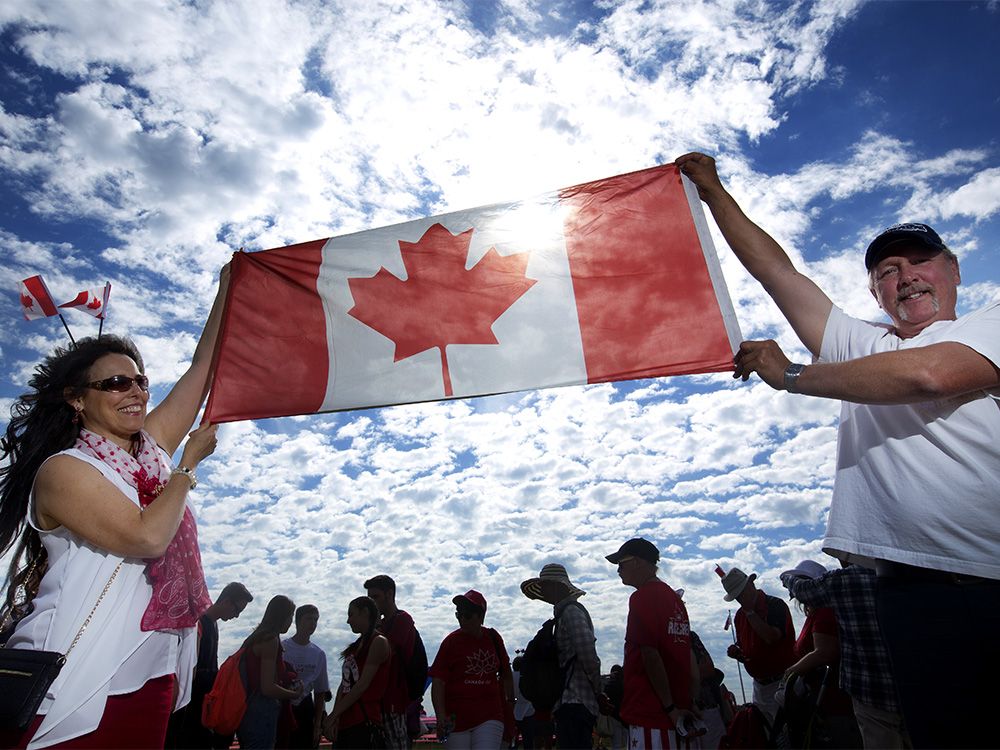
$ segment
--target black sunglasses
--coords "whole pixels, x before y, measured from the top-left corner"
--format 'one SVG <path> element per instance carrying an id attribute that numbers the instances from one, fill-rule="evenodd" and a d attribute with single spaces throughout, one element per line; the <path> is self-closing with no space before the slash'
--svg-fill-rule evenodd
<path id="1" fill-rule="evenodd" d="M 124 375 L 115 375 L 105 379 L 91 382 L 85 387 L 97 390 L 121 393 L 130 391 L 134 384 L 144 391 L 148 391 L 149 387 L 149 381 L 148 377 L 142 374 L 138 374 L 134 378 Z"/>

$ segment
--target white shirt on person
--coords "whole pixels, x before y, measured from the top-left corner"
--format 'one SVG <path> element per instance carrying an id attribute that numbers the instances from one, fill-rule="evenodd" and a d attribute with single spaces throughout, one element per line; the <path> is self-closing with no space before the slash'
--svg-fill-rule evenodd
<path id="1" fill-rule="evenodd" d="M 824 551 L 868 565 L 876 559 L 1000 580 L 1000 388 L 940 400 L 900 405 L 871 405 L 843 402 L 839 432 L 836 477 Z M 821 362 L 840 362 L 873 354 L 951 342 L 964 344 L 1000 367 L 1000 303 L 994 303 L 952 321 L 937 321 L 913 338 L 901 339 L 884 325 L 855 320 L 834 306 L 828 319 L 821 348 Z"/>
<path id="2" fill-rule="evenodd" d="M 46 531 L 38 528 L 33 491 L 29 500 L 28 521 L 38 532 L 48 555 L 48 566 L 33 604 L 33 611 L 19 623 L 6 646 L 66 653 L 118 564 L 122 566 L 38 710 L 45 717 L 28 746 L 29 750 L 46 747 L 78 737 L 98 728 L 108 696 L 134 693 L 152 678 L 175 674 L 178 688 L 174 711 L 190 701 L 192 675 L 197 657 L 197 629 L 142 631 L 139 625 L 153 592 L 147 580 L 144 559 L 123 558 L 90 544 L 64 527 Z M 57 455 L 69 455 L 94 467 L 133 503 L 139 504 L 137 493 L 118 473 L 99 460 L 72 448 Z"/>
<path id="3" fill-rule="evenodd" d="M 293 637 L 288 637 L 282 641 L 284 661 L 295 671 L 304 688 L 302 697 L 293 701 L 293 705 L 299 705 L 306 696 L 314 692 L 325 692 L 329 691 L 326 654 L 320 647 L 311 641 L 304 645 L 298 644 Z"/>

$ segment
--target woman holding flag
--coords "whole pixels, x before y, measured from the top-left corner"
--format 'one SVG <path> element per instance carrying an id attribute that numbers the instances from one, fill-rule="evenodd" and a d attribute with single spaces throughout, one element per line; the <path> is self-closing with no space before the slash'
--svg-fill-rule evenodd
<path id="1" fill-rule="evenodd" d="M 150 387 L 141 356 L 130 340 L 107 335 L 57 349 L 37 367 L 28 392 L 15 401 L 0 453 L 8 465 L 0 469 L 0 554 L 16 546 L 10 567 L 2 628 L 12 632 L 6 649 L 56 651 L 67 658 L 26 729 L 0 727 L 0 747 L 162 747 L 170 711 L 187 703 L 196 655 L 196 620 L 210 604 L 200 561 L 194 517 L 187 502 L 198 464 L 215 450 L 216 426 L 205 424 L 191 432 L 175 469 L 170 461 L 193 424 L 204 400 L 229 277 L 228 264 L 222 271 L 217 296 L 190 365 L 160 404 L 147 414 Z"/>

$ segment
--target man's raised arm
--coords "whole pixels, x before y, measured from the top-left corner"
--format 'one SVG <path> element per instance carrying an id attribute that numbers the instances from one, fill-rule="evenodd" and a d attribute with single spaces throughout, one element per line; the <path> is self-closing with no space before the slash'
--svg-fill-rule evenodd
<path id="1" fill-rule="evenodd" d="M 695 152 L 678 157 L 674 163 L 697 187 L 700 198 L 707 204 L 726 240 L 739 260 L 772 298 L 792 326 L 801 341 L 814 355 L 818 355 L 832 303 L 826 295 L 812 280 L 798 272 L 780 245 L 762 229 L 748 218 L 720 181 L 713 157 Z"/>

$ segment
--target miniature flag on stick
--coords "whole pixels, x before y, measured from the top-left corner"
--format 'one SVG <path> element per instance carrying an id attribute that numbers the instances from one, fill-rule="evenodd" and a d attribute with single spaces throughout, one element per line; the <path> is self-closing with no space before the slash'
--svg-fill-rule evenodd
<path id="1" fill-rule="evenodd" d="M 731 611 L 730 611 L 727 617 L 727 619 L 724 625 L 724 630 L 727 631 L 729 630 L 732 624 L 732 616 Z"/>
<path id="2" fill-rule="evenodd" d="M 109 281 L 101 290 L 86 290 L 79 292 L 77 296 L 71 301 L 59 305 L 59 308 L 72 308 L 77 309 L 99 319 L 105 319 L 111 286 Z"/>
<path id="3" fill-rule="evenodd" d="M 59 311 L 41 275 L 36 275 L 20 281 L 20 300 L 24 317 L 27 321 L 47 317 L 58 316 L 63 324 L 71 342 L 75 345 L 75 340 L 65 320 Z"/>
<path id="4" fill-rule="evenodd" d="M 59 312 L 47 287 L 41 275 L 35 275 L 20 282 L 20 299 L 24 320 L 31 320 L 59 315 Z"/>
<path id="5" fill-rule="evenodd" d="M 88 290 L 82 291 L 72 300 L 59 306 L 61 308 L 75 308 L 100 319 L 98 338 L 102 336 L 103 325 L 106 318 L 111 286 L 110 282 L 106 282 L 105 286 L 100 291 Z"/>
<path id="6" fill-rule="evenodd" d="M 306 414 L 570 385 L 732 370 L 732 357 L 741 337 L 696 190 L 671 164 L 570 187 L 513 203 L 485 206 L 358 233 L 259 252 L 235 254 L 205 419 L 215 422 Z"/>

